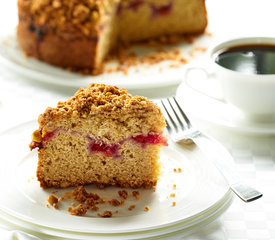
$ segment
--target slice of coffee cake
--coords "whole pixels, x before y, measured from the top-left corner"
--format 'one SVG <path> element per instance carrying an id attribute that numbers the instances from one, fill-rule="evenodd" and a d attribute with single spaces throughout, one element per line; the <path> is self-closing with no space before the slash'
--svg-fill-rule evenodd
<path id="1" fill-rule="evenodd" d="M 160 173 L 159 154 L 161 146 L 167 145 L 167 139 L 162 136 L 165 122 L 160 110 L 154 103 L 141 96 L 131 96 L 126 89 L 120 89 L 114 86 L 99 84 L 92 84 L 86 89 L 81 89 L 71 98 L 64 102 L 59 102 L 56 108 L 47 108 L 45 112 L 38 117 L 39 129 L 34 132 L 32 138 L 31 149 L 38 148 L 39 156 L 37 172 L 37 177 L 40 182 L 41 187 L 67 187 L 93 183 L 107 185 L 117 185 L 123 187 L 137 187 L 150 188 L 156 185 Z"/>

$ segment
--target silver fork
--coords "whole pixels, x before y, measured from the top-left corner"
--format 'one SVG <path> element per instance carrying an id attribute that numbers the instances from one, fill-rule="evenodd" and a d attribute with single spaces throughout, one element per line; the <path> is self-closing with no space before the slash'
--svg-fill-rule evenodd
<path id="1" fill-rule="evenodd" d="M 169 134 L 171 138 L 174 142 L 178 142 L 182 141 L 186 143 L 195 143 L 202 151 L 206 153 L 209 158 L 216 167 L 222 174 L 228 183 L 232 191 L 245 202 L 250 202 L 262 197 L 262 194 L 258 191 L 244 183 L 238 175 L 232 163 L 233 161 L 232 157 L 226 149 L 218 142 L 212 138 L 201 132 L 196 128 L 192 125 L 190 121 L 182 109 L 179 104 L 175 97 L 172 97 L 167 99 L 163 99 L 157 102 L 161 109 L 166 120 L 167 128 Z"/>

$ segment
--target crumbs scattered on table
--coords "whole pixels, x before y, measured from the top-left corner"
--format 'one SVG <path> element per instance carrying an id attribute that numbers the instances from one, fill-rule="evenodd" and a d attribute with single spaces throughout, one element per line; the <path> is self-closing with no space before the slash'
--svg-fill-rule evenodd
<path id="1" fill-rule="evenodd" d="M 96 183 L 96 187 L 99 189 L 103 189 L 106 188 L 107 185 L 103 183 Z"/>
<path id="2" fill-rule="evenodd" d="M 94 206 L 90 206 L 89 209 L 93 211 L 98 211 L 99 209 L 99 207 L 95 205 Z"/>
<path id="3" fill-rule="evenodd" d="M 125 205 L 126 200 L 129 196 L 129 194 L 125 189 L 117 191 L 118 195 L 122 198 L 122 200 L 115 198 L 108 200 L 95 193 L 87 191 L 84 186 L 78 186 L 70 192 L 65 192 L 63 196 L 59 196 L 59 198 L 54 195 L 49 195 L 47 207 L 49 207 L 49 204 L 57 208 L 58 201 L 64 201 L 68 200 L 70 205 L 66 210 L 72 215 L 78 216 L 82 216 L 86 215 L 88 211 L 99 211 L 99 204 L 104 204 L 103 208 L 107 206 L 106 204 L 109 204 L 114 207 L 120 207 Z M 112 217 L 112 211 L 104 211 L 106 212 L 96 214 L 101 217 L 106 218 Z M 136 201 L 140 199 L 140 191 L 134 190 L 132 194 Z M 136 204 L 132 204 L 126 208 L 130 211 L 136 208 Z M 149 206 L 144 207 L 144 211 L 149 211 Z M 114 213 L 118 214 L 119 212 L 117 209 Z M 57 190 L 53 192 L 58 192 Z"/>
<path id="4" fill-rule="evenodd" d="M 164 61 L 170 61 L 174 62 L 167 67 L 174 68 L 178 68 L 182 65 L 188 64 L 188 60 L 182 56 L 182 51 L 178 48 L 166 48 L 166 50 L 163 46 L 157 45 L 159 46 L 154 46 L 155 50 L 142 56 L 138 55 L 132 50 L 128 48 L 122 47 L 117 48 L 115 53 L 111 56 L 109 56 L 105 63 L 109 61 L 116 60 L 118 61 L 118 66 L 114 67 L 104 67 L 103 72 L 107 73 L 122 72 L 127 75 L 130 67 L 138 66 L 142 66 L 146 68 Z M 162 66 L 160 71 L 163 70 Z M 137 68 L 136 71 L 140 71 Z"/>
<path id="5" fill-rule="evenodd" d="M 131 211 L 137 206 L 135 205 L 130 205 L 128 208 L 129 211 Z"/>
<path id="6" fill-rule="evenodd" d="M 58 198 L 57 197 L 53 195 L 49 195 L 48 200 L 47 198 L 48 203 L 54 207 L 54 208 L 58 208 L 58 204 L 57 206 L 58 202 Z"/>
<path id="7" fill-rule="evenodd" d="M 115 207 L 122 205 L 121 204 L 121 202 L 120 201 L 116 199 L 111 199 L 113 200 L 108 201 L 110 205 L 114 206 Z"/>
<path id="8" fill-rule="evenodd" d="M 82 216 L 84 216 L 86 214 L 87 210 L 87 206 L 83 205 L 84 204 L 79 204 L 79 205 L 73 208 L 69 207 L 67 210 L 69 211 L 71 215 Z"/>
<path id="9" fill-rule="evenodd" d="M 119 196 L 125 199 L 127 199 L 128 196 L 128 192 L 125 190 L 119 190 L 118 192 Z"/>
<path id="10" fill-rule="evenodd" d="M 104 213 L 102 214 L 98 213 L 97 216 L 105 218 L 109 218 L 112 217 L 112 211 L 104 211 Z"/>
<path id="11" fill-rule="evenodd" d="M 132 194 L 135 198 L 137 200 L 141 199 L 140 198 L 140 192 L 138 191 L 133 191 Z"/>
<path id="12" fill-rule="evenodd" d="M 150 209 L 150 207 L 148 205 L 144 207 L 144 211 L 149 211 Z"/>
<path id="13" fill-rule="evenodd" d="M 62 198 L 62 201 L 64 201 L 68 200 L 72 198 L 72 192 L 66 192 L 65 191 L 64 196 L 60 197 Z"/>
<path id="14" fill-rule="evenodd" d="M 209 31 L 205 31 L 205 34 L 210 37 L 214 36 L 213 35 L 213 33 Z"/>
<path id="15" fill-rule="evenodd" d="M 206 47 L 198 46 L 194 46 L 193 50 L 194 49 L 196 51 L 206 52 L 208 48 Z"/>
<path id="16" fill-rule="evenodd" d="M 182 66 L 179 64 L 171 64 L 170 63 L 169 68 L 180 68 Z"/>
<path id="17" fill-rule="evenodd" d="M 173 171 L 177 173 L 181 173 L 182 171 L 182 169 L 180 168 L 176 168 L 178 169 L 174 168 Z"/>
<path id="18" fill-rule="evenodd" d="M 35 179 L 32 175 L 30 178 L 29 177 L 27 181 L 30 182 Z"/>
<path id="19" fill-rule="evenodd" d="M 191 57 L 195 57 L 198 53 L 199 52 L 203 53 L 207 51 L 207 47 L 198 46 L 194 46 L 189 53 L 189 54 Z"/>
<path id="20" fill-rule="evenodd" d="M 170 196 L 171 197 L 175 197 L 176 194 L 175 193 L 171 193 Z"/>

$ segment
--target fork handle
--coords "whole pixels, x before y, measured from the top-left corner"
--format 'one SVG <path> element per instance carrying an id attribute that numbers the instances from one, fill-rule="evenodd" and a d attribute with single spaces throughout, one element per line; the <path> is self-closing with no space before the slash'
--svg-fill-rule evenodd
<path id="1" fill-rule="evenodd" d="M 230 186 L 232 191 L 240 198 L 244 201 L 247 202 L 253 201 L 263 196 L 262 195 L 260 192 L 244 183 L 245 182 L 239 182 L 235 183 Z"/>
<path id="2" fill-rule="evenodd" d="M 232 191 L 240 198 L 244 201 L 247 202 L 253 201 L 261 197 L 262 197 L 262 193 L 244 183 L 238 175 L 234 168 L 233 163 L 234 162 L 232 157 L 222 144 L 217 141 L 209 136 L 202 133 L 197 135 L 192 138 L 193 142 L 204 152 L 215 166 L 221 173 L 227 181 Z"/>

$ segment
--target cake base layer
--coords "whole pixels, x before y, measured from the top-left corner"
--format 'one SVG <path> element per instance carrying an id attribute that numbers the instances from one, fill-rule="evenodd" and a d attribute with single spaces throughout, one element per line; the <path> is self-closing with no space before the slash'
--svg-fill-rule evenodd
<path id="1" fill-rule="evenodd" d="M 27 56 L 31 56 L 50 64 L 59 66 L 65 68 L 71 67 L 74 68 L 99 68 L 100 64 L 95 59 L 98 43 L 98 39 L 94 37 L 89 38 L 85 36 L 81 33 L 60 33 L 58 34 L 53 31 L 46 28 L 41 28 L 33 26 L 29 20 L 22 19 L 19 23 L 17 30 L 17 38 L 20 45 L 24 52 Z"/>
<path id="2" fill-rule="evenodd" d="M 146 1 L 142 0 L 136 0 L 132 1 L 129 1 L 127 6 L 122 7 L 118 14 L 119 28 L 120 30 L 118 39 L 124 43 L 143 41 L 144 40 L 158 38 L 162 36 L 177 35 L 183 34 L 188 35 L 197 35 L 203 33 L 207 25 L 206 12 L 203 0 L 151 0 Z"/>
<path id="3" fill-rule="evenodd" d="M 43 143 L 43 148 L 39 149 L 39 159 L 37 171 L 37 176 L 42 188 L 54 187 L 63 188 L 71 186 L 76 186 L 94 183 L 102 185 L 117 185 L 123 187 L 140 188 L 151 188 L 156 185 L 160 171 L 159 156 L 159 150 L 163 143 L 153 144 L 145 144 L 141 141 L 137 141 L 133 139 L 126 139 L 116 144 L 115 151 L 107 151 L 106 147 L 96 148 L 91 146 L 91 141 L 88 137 L 78 133 L 69 133 L 65 131 L 58 131 L 54 136 Z M 100 146 L 104 144 L 98 144 Z"/>

